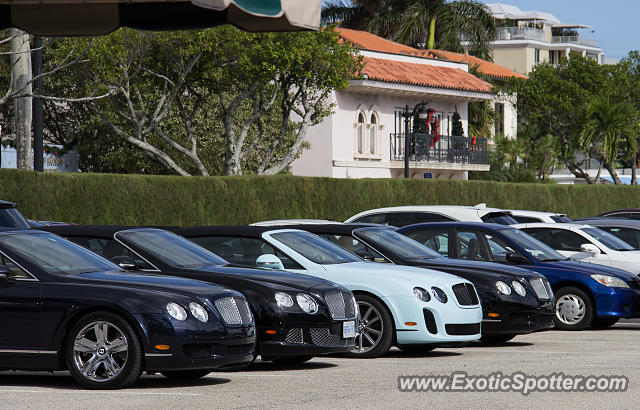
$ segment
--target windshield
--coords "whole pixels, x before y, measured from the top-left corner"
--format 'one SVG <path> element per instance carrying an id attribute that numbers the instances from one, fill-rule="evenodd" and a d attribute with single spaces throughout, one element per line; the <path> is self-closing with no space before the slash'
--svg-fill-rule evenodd
<path id="1" fill-rule="evenodd" d="M 615 236 L 605 231 L 598 228 L 584 228 L 583 231 L 594 238 L 605 246 L 613 250 L 618 251 L 627 251 L 638 250 L 631 245 Z"/>
<path id="2" fill-rule="evenodd" d="M 492 223 L 504 225 L 513 225 L 519 223 L 511 215 L 503 213 L 493 212 L 495 213 L 490 213 L 482 217 L 483 222 L 488 223 Z"/>
<path id="3" fill-rule="evenodd" d="M 514 228 L 509 229 L 502 229 L 500 232 L 519 246 L 525 250 L 536 259 L 541 262 L 558 261 L 567 259 L 559 253 L 526 233 Z"/>
<path id="4" fill-rule="evenodd" d="M 153 256 L 169 266 L 185 269 L 197 269 L 205 266 L 218 265 L 226 265 L 228 262 L 207 250 L 182 237 L 167 231 L 159 230 L 132 230 L 128 231 L 117 232 L 117 237 L 126 241 L 132 245 Z"/>
<path id="5" fill-rule="evenodd" d="M 356 229 L 354 234 L 373 245 L 388 251 L 402 258 L 412 260 L 418 260 L 439 258 L 443 257 L 439 253 L 431 249 L 408 237 L 388 229 Z"/>
<path id="6" fill-rule="evenodd" d="M 550 217 L 554 222 L 559 223 L 572 223 L 573 221 L 569 218 L 566 216 L 564 216 L 554 215 Z"/>
<path id="7" fill-rule="evenodd" d="M 329 241 L 307 232 L 281 232 L 272 234 L 271 237 L 292 249 L 312 262 L 323 265 L 338 264 L 354 262 L 361 262 L 362 259 Z"/>
<path id="8" fill-rule="evenodd" d="M 0 237 L 0 246 L 39 267 L 50 274 L 76 274 L 100 271 L 122 270 L 120 267 L 86 249 L 81 246 L 51 234 L 14 234 Z"/>
<path id="9" fill-rule="evenodd" d="M 7 228 L 27 229 L 31 228 L 28 222 L 20 212 L 15 208 L 0 208 L 0 227 Z"/>

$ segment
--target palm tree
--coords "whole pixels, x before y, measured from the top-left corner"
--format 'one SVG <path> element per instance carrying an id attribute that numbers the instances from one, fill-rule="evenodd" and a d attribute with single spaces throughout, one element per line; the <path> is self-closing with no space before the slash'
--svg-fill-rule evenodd
<path id="1" fill-rule="evenodd" d="M 640 118 L 640 114 L 629 101 L 614 101 L 608 96 L 598 96 L 588 105 L 581 118 L 578 130 L 578 136 L 581 147 L 598 159 L 609 172 L 616 185 L 622 184 L 613 164 L 622 152 L 625 158 L 634 155 L 637 151 L 638 122 Z"/>
<path id="2" fill-rule="evenodd" d="M 323 10 L 323 16 L 326 23 L 337 23 L 344 27 L 358 29 L 366 29 L 374 33 L 413 47 L 430 49 L 434 48 L 464 53 L 461 38 L 468 42 L 468 53 L 487 60 L 492 60 L 490 42 L 494 40 L 496 35 L 495 22 L 485 5 L 473 0 L 353 0 L 352 5 L 346 0 L 331 0 Z"/>

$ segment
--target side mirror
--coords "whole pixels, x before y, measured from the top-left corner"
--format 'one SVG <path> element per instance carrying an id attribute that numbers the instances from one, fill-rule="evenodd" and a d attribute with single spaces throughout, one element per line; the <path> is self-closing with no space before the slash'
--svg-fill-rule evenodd
<path id="1" fill-rule="evenodd" d="M 4 288 L 9 286 L 10 284 L 9 278 L 10 274 L 10 271 L 8 267 L 4 265 L 0 265 L 0 288 Z"/>
<path id="2" fill-rule="evenodd" d="M 517 265 L 528 264 L 530 263 L 530 261 L 520 253 L 511 252 L 506 254 L 506 261 L 511 264 Z"/>
<path id="3" fill-rule="evenodd" d="M 285 270 L 282 261 L 276 256 L 272 254 L 264 254 L 256 259 L 256 264 L 258 268 L 272 269 L 279 270 Z"/>
<path id="4" fill-rule="evenodd" d="M 116 256 L 111 258 L 111 260 L 125 270 L 133 271 L 138 270 L 139 270 L 137 265 L 136 263 L 131 257 L 127 256 Z"/>
<path id="5" fill-rule="evenodd" d="M 597 255 L 602 253 L 601 252 L 599 248 L 595 245 L 590 243 L 586 244 L 582 244 L 580 248 L 580 252 L 589 254 L 593 255 Z"/>

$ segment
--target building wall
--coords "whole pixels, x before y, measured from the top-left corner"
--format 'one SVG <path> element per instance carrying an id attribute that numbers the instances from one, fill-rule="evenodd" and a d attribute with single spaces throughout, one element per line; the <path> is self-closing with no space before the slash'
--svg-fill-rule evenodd
<path id="1" fill-rule="evenodd" d="M 391 168 L 390 141 L 390 133 L 404 133 L 404 125 L 402 121 L 397 121 L 396 110 L 403 110 L 407 103 L 411 109 L 423 99 L 416 97 L 402 97 L 386 94 L 358 93 L 347 91 L 334 92 L 332 97 L 336 105 L 333 114 L 322 123 L 309 129 L 307 135 L 307 140 L 311 145 L 310 149 L 304 151 L 301 157 L 292 164 L 293 174 L 308 176 L 327 176 L 347 178 L 387 178 L 403 175 L 403 169 Z M 468 106 L 466 102 L 455 102 L 443 100 L 428 100 L 428 107 L 444 115 L 445 120 L 441 122 L 440 134 L 444 135 L 449 134 L 447 117 L 457 109 L 461 117 L 465 135 L 468 135 Z M 358 118 L 358 113 L 363 113 L 366 119 L 365 130 L 365 140 L 368 141 L 371 128 L 371 115 L 376 117 L 377 145 L 375 154 L 368 153 L 368 146 L 363 156 L 356 153 Z M 453 170 L 449 172 L 441 169 L 432 172 L 435 178 L 436 173 L 447 178 L 466 179 L 466 171 Z M 419 177 L 430 170 L 419 170 Z"/>
<path id="2" fill-rule="evenodd" d="M 529 57 L 526 47 L 520 47 L 518 48 L 494 48 L 493 53 L 493 61 L 497 64 L 508 68 L 522 74 L 527 74 L 529 69 Z"/>

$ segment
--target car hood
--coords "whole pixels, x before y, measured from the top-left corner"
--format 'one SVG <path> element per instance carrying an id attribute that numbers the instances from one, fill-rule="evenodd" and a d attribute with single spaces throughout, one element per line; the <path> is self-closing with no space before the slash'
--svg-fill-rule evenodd
<path id="1" fill-rule="evenodd" d="M 370 279 L 387 280 L 393 279 L 394 281 L 403 280 L 409 281 L 413 283 L 420 283 L 424 280 L 430 284 L 439 284 L 445 286 L 452 286 L 456 284 L 469 281 L 458 276 L 432 269 L 428 269 L 421 267 L 407 266 L 373 262 L 353 262 L 349 263 L 330 265 L 322 265 L 327 271 L 339 271 L 346 275 L 353 274 L 360 274 Z"/>
<path id="2" fill-rule="evenodd" d="M 196 280 L 177 277 L 135 273 L 130 273 L 123 271 L 101 271 L 75 275 L 74 279 L 84 282 L 93 282 L 94 284 L 109 285 L 154 291 L 168 293 L 178 294 L 191 297 L 200 296 L 217 298 L 232 294 L 235 295 L 241 295 L 239 293 L 223 287 Z"/>
<path id="3" fill-rule="evenodd" d="M 276 270 L 230 266 L 207 266 L 196 270 L 199 272 L 206 272 L 217 273 L 231 276 L 239 280 L 245 280 L 263 284 L 265 286 L 278 290 L 284 288 L 289 288 L 299 290 L 318 290 L 342 287 L 330 281 L 323 279 L 307 275 Z"/>
<path id="4" fill-rule="evenodd" d="M 608 266 L 584 262 L 569 260 L 564 261 L 541 262 L 535 265 L 529 265 L 533 268 L 538 267 L 558 269 L 583 273 L 588 275 L 595 274 L 604 274 L 617 277 L 624 280 L 629 281 L 637 280 L 637 276 L 624 270 L 613 268 Z"/>

